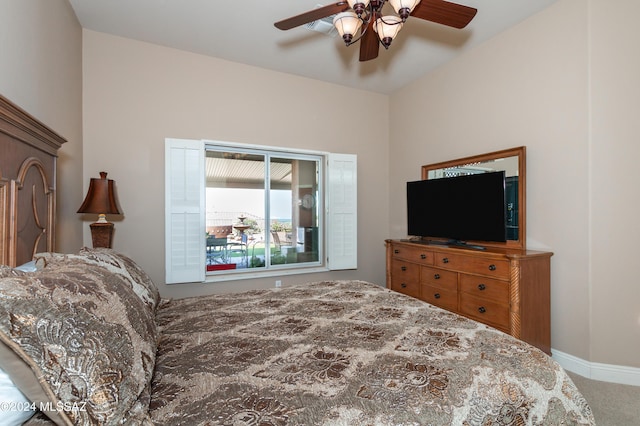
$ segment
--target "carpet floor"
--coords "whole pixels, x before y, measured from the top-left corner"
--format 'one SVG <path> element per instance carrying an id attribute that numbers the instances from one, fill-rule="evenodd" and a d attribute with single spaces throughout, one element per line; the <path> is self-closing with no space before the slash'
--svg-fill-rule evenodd
<path id="1" fill-rule="evenodd" d="M 605 382 L 588 379 L 574 373 L 568 372 L 572 380 L 588 402 L 593 412 L 597 426 L 640 426 L 640 387 Z"/>

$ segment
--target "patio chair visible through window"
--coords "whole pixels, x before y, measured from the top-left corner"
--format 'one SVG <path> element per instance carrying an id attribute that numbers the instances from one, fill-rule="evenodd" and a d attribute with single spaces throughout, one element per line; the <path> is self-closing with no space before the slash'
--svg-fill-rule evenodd
<path id="1" fill-rule="evenodd" d="M 285 247 L 285 249 L 293 246 L 291 242 L 289 240 L 288 242 L 283 244 L 280 238 L 278 233 L 275 231 L 271 231 L 272 239 L 274 244 L 276 248 L 277 253 L 285 254 L 287 253 L 282 253 L 282 248 Z"/>

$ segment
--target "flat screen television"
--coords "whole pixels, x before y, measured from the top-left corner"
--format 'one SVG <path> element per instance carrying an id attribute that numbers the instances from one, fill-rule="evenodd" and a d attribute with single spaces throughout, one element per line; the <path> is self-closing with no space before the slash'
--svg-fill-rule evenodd
<path id="1" fill-rule="evenodd" d="M 501 171 L 456 177 L 407 182 L 407 205 L 408 235 L 415 236 L 445 239 L 447 244 L 464 244 L 468 241 L 506 242 L 505 172 Z"/>

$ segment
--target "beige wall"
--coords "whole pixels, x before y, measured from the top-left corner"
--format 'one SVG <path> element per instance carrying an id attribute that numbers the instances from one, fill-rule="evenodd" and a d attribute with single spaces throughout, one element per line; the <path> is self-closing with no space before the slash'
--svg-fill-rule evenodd
<path id="1" fill-rule="evenodd" d="M 178 297 L 274 285 L 274 278 L 241 282 L 165 286 L 164 281 L 164 142 L 166 137 L 217 140 L 357 154 L 360 190 L 358 198 L 359 270 L 283 277 L 283 284 L 327 278 L 345 279 L 358 278 L 385 285 L 384 239 L 388 234 L 388 97 L 167 48 L 84 30 L 84 178 L 96 177 L 100 171 L 107 171 L 116 182 L 125 220 L 117 221 L 113 247 L 136 259 L 159 285 L 163 296 Z M 85 243 L 90 245 L 89 232 L 85 229 Z M 358 115 L 354 116 L 349 108 L 358 109 Z"/>
<path id="2" fill-rule="evenodd" d="M 640 28 L 635 20 L 640 14 L 640 2 L 633 0 L 616 0 L 615 7 L 607 0 L 590 0 L 590 79 L 591 112 L 590 155 L 590 230 L 592 243 L 590 248 L 592 299 L 591 319 L 592 331 L 592 360 L 616 364 L 640 366 L 640 284 L 635 272 L 640 234 L 638 223 L 638 212 L 640 208 L 640 191 L 637 178 L 633 174 L 635 163 L 640 157 L 640 85 L 638 79 L 640 75 Z"/>
<path id="3" fill-rule="evenodd" d="M 522 145 L 527 146 L 527 240 L 529 248 L 553 251 L 552 266 L 552 348 L 589 361 L 635 367 L 640 367 L 640 289 L 631 267 L 639 238 L 639 228 L 633 225 L 635 213 L 640 207 L 636 180 L 623 178 L 639 154 L 638 83 L 640 65 L 637 47 L 640 31 L 631 21 L 640 11 L 640 4 L 632 1 L 618 1 L 614 9 L 604 0 L 563 0 L 393 95 L 390 104 L 392 154 L 390 162 L 390 206 L 403 206 L 402 189 L 405 181 L 420 178 L 420 165 Z M 390 210 L 390 227 L 393 238 L 406 234 L 405 211 L 401 207 Z"/>
<path id="4" fill-rule="evenodd" d="M 68 141 L 59 151 L 57 208 L 58 212 L 57 239 L 57 250 L 64 252 L 76 251 L 82 245 L 82 224 L 75 213 L 82 201 L 82 30 L 67 0 L 8 0 L 0 2 L 0 87 L 0 93 L 54 130 Z"/>

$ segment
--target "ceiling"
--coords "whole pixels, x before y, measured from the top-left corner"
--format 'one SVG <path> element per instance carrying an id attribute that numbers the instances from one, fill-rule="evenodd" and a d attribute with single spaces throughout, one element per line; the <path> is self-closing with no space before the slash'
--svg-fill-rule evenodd
<path id="1" fill-rule="evenodd" d="M 243 2 L 213 0 L 69 0 L 83 28 L 156 44 L 268 69 L 365 90 L 389 94 L 413 81 L 465 51 L 492 37 L 552 4 L 558 0 L 460 0 L 455 2 L 479 9 L 477 15 L 465 29 L 460 30 L 410 17 L 387 52 L 381 45 L 379 58 L 366 62 L 358 62 L 358 44 L 346 48 L 341 39 L 300 27 L 285 31 L 275 29 L 274 22 L 308 11 L 319 5 L 331 4 L 331 0 L 247 0 Z"/>

